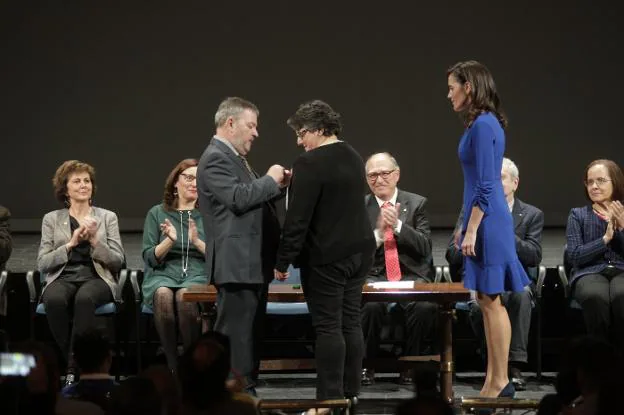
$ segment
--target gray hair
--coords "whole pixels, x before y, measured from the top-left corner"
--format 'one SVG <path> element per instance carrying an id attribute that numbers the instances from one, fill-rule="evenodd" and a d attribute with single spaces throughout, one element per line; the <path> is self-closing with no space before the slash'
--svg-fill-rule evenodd
<path id="1" fill-rule="evenodd" d="M 512 179 L 519 179 L 519 171 L 517 166 L 513 161 L 508 158 L 503 158 L 502 167 L 503 170 L 508 172 Z"/>
<path id="2" fill-rule="evenodd" d="M 387 157 L 391 162 L 392 163 L 394 168 L 400 171 L 400 167 L 398 163 L 394 157 L 388 152 L 378 152 L 380 153 L 375 153 L 369 156 L 367 159 L 365 164 L 369 164 L 367 163 L 374 157 L 379 155 L 383 155 Z"/>
<path id="3" fill-rule="evenodd" d="M 220 104 L 215 115 L 215 125 L 217 128 L 223 126 L 229 118 L 238 119 L 244 110 L 249 110 L 253 112 L 259 117 L 259 109 L 252 103 L 244 99 L 237 97 L 228 97 L 220 103 Z"/>

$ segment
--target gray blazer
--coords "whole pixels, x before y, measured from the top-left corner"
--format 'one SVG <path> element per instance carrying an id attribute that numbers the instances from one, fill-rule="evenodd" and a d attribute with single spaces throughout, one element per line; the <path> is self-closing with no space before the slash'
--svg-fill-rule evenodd
<path id="1" fill-rule="evenodd" d="M 272 200 L 282 195 L 280 188 L 270 176 L 254 177 L 247 170 L 242 160 L 225 143 L 213 138 L 201 157 L 197 171 L 199 206 L 202 215 L 206 241 L 206 274 L 211 282 L 218 285 L 228 283 L 261 284 L 271 280 L 280 236 L 280 227 Z"/>
<path id="2" fill-rule="evenodd" d="M 64 245 L 71 239 L 71 229 L 68 209 L 61 209 L 47 213 L 43 218 L 40 245 L 38 253 L 37 266 L 42 275 L 45 275 L 46 284 L 43 290 L 60 275 L 68 262 L 68 253 Z M 97 273 L 107 284 L 114 294 L 116 287 L 116 274 L 122 268 L 124 261 L 124 253 L 120 237 L 117 215 L 111 211 L 96 207 L 92 207 L 93 215 L 98 221 L 97 236 L 98 244 L 90 250 L 94 267 Z"/>

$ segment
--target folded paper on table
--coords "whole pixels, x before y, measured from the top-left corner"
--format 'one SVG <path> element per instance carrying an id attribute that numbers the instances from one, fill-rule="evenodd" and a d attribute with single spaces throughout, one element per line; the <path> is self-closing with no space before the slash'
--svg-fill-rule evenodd
<path id="1" fill-rule="evenodd" d="M 414 281 L 381 281 L 377 282 L 373 282 L 368 284 L 370 287 L 377 289 L 406 289 L 414 287 Z"/>

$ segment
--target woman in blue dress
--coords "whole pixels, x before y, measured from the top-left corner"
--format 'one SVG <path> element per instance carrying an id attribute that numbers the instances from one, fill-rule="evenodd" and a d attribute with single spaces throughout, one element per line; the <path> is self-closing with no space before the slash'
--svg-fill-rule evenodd
<path id="1" fill-rule="evenodd" d="M 480 394 L 484 397 L 513 397 L 515 392 L 513 386 L 508 377 L 508 358 L 511 336 L 509 317 L 501 301 L 500 294 L 506 291 L 521 291 L 529 284 L 529 280 L 516 254 L 513 221 L 504 194 L 501 179 L 502 162 L 505 148 L 505 138 L 504 129 L 508 123 L 500 107 L 500 102 L 492 75 L 485 66 L 475 61 L 458 62 L 447 71 L 449 93 L 447 97 L 451 101 L 454 111 L 460 113 L 466 129 L 460 140 L 458 152 L 464 175 L 463 222 L 460 235 L 456 236 L 456 243 L 461 243 L 461 250 L 464 256 L 464 286 L 477 292 L 477 299 L 483 312 L 487 351 L 487 368 L 485 382 Z"/>

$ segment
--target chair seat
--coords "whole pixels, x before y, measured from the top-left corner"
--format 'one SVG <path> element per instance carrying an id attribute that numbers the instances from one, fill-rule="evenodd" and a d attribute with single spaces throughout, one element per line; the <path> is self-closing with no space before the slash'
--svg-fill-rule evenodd
<path id="1" fill-rule="evenodd" d="M 143 304 L 142 305 L 141 312 L 143 314 L 147 314 L 152 315 L 154 314 L 153 309 L 153 308 L 147 305 Z"/>
<path id="2" fill-rule="evenodd" d="M 457 302 L 455 305 L 455 309 L 461 311 L 469 312 L 471 308 L 471 303 L 469 302 Z"/>
<path id="3" fill-rule="evenodd" d="M 267 305 L 267 314 L 272 315 L 305 315 L 310 313 L 306 302 L 288 303 L 268 302 Z"/>
<path id="4" fill-rule="evenodd" d="M 95 315 L 106 315 L 115 314 L 117 309 L 115 302 L 110 302 L 100 306 L 95 309 Z M 36 314 L 42 315 L 46 315 L 45 304 L 43 303 L 39 303 L 36 308 Z"/>

